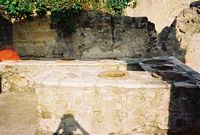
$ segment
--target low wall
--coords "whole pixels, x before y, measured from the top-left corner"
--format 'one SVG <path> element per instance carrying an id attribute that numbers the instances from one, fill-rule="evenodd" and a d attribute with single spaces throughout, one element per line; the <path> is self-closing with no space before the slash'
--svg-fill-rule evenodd
<path id="1" fill-rule="evenodd" d="M 124 17 L 112 16 L 108 14 L 103 14 L 91 12 L 83 12 L 76 19 L 76 32 L 63 38 L 63 34 L 57 29 L 50 29 L 51 24 L 49 16 L 42 18 L 34 18 L 34 21 L 28 22 L 29 21 L 24 21 L 14 24 L 13 27 L 14 47 L 21 57 L 37 57 L 41 58 L 44 57 L 53 58 L 76 59 L 93 59 L 112 58 L 135 57 L 144 57 L 146 56 L 149 40 L 149 33 L 147 29 L 147 25 L 148 19 L 145 17 Z"/>

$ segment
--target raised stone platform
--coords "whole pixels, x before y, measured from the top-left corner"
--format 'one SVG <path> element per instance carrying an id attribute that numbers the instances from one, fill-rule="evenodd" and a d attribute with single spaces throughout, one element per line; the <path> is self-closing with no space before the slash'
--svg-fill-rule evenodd
<path id="1" fill-rule="evenodd" d="M 150 127 L 160 127 L 162 130 L 167 128 L 168 111 L 170 96 L 170 85 L 157 79 L 152 77 L 150 73 L 146 72 L 129 71 L 125 71 L 124 76 L 119 77 L 117 76 L 119 71 L 108 71 L 106 72 L 108 76 L 100 77 L 99 76 L 104 73 L 99 70 L 89 70 L 81 69 L 74 71 L 72 70 L 67 73 L 62 71 L 58 72 L 45 73 L 37 78 L 36 79 L 36 92 L 38 96 L 40 109 L 40 129 L 44 132 L 50 135 L 53 132 L 55 132 L 59 124 L 61 117 L 65 114 L 72 114 L 76 120 L 88 133 L 92 135 L 129 134 L 133 134 L 137 131 L 144 131 L 148 134 L 147 129 L 150 128 L 152 133 L 157 129 Z M 85 134 L 80 131 L 76 134 Z M 111 72 L 112 77 L 108 77 Z M 74 128 L 79 128 L 78 126 L 74 126 Z"/>
<path id="2" fill-rule="evenodd" d="M 64 61 L 60 60 L 56 61 L 47 61 L 27 60 L 22 60 L 20 61 L 10 61 L 2 62 L 0 63 L 0 67 L 2 72 L 3 92 L 8 91 L 32 91 L 34 87 L 34 83 L 33 78 L 39 75 L 44 72 L 48 73 L 46 72 L 62 71 L 67 73 L 70 70 L 79 70 L 80 68 L 84 68 L 87 70 L 86 71 L 94 69 L 122 70 L 126 70 L 126 68 L 127 64 L 125 62 L 121 61 L 110 60 L 90 61 L 75 61 L 77 60 L 71 61 Z"/>
<path id="3" fill-rule="evenodd" d="M 197 127 L 200 120 L 200 87 L 200 75 L 173 57 L 161 57 L 150 59 L 128 59 L 124 61 L 105 60 L 101 61 L 33 61 L 5 62 L 1 63 L 2 77 L 2 92 L 16 91 L 34 91 L 38 99 L 38 110 L 39 124 L 37 132 L 38 135 L 51 135 L 56 132 L 57 133 L 62 130 L 68 133 L 73 133 L 75 135 L 117 135 L 148 134 L 148 135 L 184 132 L 190 133 L 190 128 Z M 139 71 L 132 71 L 134 70 L 141 70 Z"/>

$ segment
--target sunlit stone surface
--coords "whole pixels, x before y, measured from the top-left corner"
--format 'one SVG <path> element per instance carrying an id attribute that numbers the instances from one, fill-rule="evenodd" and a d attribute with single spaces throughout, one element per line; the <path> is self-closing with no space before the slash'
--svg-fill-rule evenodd
<path id="1" fill-rule="evenodd" d="M 198 97 L 200 96 L 200 91 L 199 87 L 200 75 L 173 57 L 162 57 L 164 58 L 142 59 L 124 59 L 123 61 L 115 60 L 87 61 L 23 61 L 15 62 L 11 61 L 1 63 L 2 77 L 2 93 L 27 91 L 36 93 L 38 102 L 38 116 L 39 120 L 37 132 L 38 135 L 51 135 L 62 131 L 76 135 L 119 135 L 146 134 L 150 135 L 156 134 L 167 134 L 167 132 L 180 132 L 197 125 L 200 119 L 199 115 L 200 109 L 200 101 Z"/>

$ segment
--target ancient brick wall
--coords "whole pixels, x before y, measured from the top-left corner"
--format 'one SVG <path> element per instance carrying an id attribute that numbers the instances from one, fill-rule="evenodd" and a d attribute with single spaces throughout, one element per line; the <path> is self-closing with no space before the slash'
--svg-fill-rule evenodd
<path id="1" fill-rule="evenodd" d="M 11 23 L 7 20 L 1 16 L 0 17 L 0 48 L 4 48 L 5 46 L 9 46 L 13 44 L 12 31 L 12 23 Z"/>
<path id="2" fill-rule="evenodd" d="M 18 53 L 23 57 L 28 57 L 28 56 L 36 58 L 36 57 L 73 59 L 95 59 L 112 58 L 135 57 L 146 57 L 147 53 L 148 46 L 149 40 L 149 33 L 147 29 L 148 19 L 145 17 L 122 17 L 112 16 L 108 14 L 101 14 L 92 12 L 83 13 L 76 18 L 76 31 L 70 35 L 63 37 L 59 29 L 51 29 L 50 17 L 48 16 L 44 18 L 34 18 L 34 21 L 28 22 L 29 21 L 24 21 L 14 24 L 13 33 L 14 41 L 14 45 Z"/>

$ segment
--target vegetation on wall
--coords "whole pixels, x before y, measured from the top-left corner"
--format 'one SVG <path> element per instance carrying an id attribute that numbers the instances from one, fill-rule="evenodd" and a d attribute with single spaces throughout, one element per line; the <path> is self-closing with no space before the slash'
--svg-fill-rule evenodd
<path id="1" fill-rule="evenodd" d="M 63 36 L 73 33 L 75 30 L 75 19 L 78 14 L 79 14 L 82 9 L 80 2 L 76 1 L 57 0 L 49 0 L 50 4 L 49 2 L 51 9 L 50 7 L 51 14 L 51 18 L 52 22 L 58 26 L 63 31 L 65 35 Z"/>
<path id="2" fill-rule="evenodd" d="M 0 0 L 0 4 L 4 5 L 5 7 L 6 12 L 12 17 L 16 19 L 17 20 L 21 20 L 23 18 L 31 18 L 33 15 L 34 8 L 34 4 L 32 0 Z"/>
<path id="3" fill-rule="evenodd" d="M 76 17 L 80 12 L 85 11 L 90 11 L 107 12 L 113 14 L 122 15 L 125 8 L 129 6 L 134 7 L 136 6 L 137 2 L 136 0 L 0 0 L 0 4 L 5 6 L 4 7 L 8 15 L 9 15 L 17 21 L 28 18 L 29 19 L 30 19 L 34 16 L 39 15 L 37 16 L 42 16 L 46 15 L 50 10 L 51 14 L 51 19 L 54 24 L 58 24 L 62 26 L 66 32 L 71 33 L 75 30 L 74 21 Z"/>
<path id="4" fill-rule="evenodd" d="M 112 14 L 116 14 L 120 15 L 123 14 L 123 10 L 127 7 L 129 6 L 133 8 L 136 6 L 137 2 L 136 0 L 107 0 L 106 3 L 106 8 L 108 12 Z"/>

